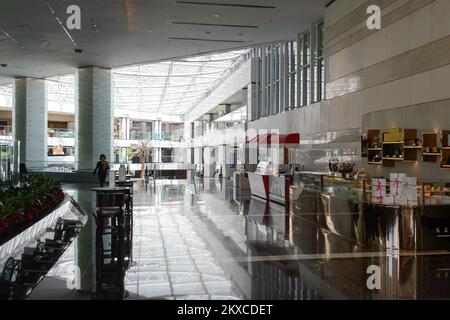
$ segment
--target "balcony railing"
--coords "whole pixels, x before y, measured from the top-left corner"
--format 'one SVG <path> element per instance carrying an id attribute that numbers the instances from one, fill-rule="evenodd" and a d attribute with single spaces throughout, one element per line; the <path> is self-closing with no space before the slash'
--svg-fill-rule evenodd
<path id="1" fill-rule="evenodd" d="M 164 141 L 171 141 L 175 142 L 184 140 L 183 139 L 183 134 L 179 133 L 162 133 L 160 134 L 148 132 L 130 132 L 130 140 L 143 140 Z"/>
<path id="2" fill-rule="evenodd" d="M 48 129 L 48 137 L 55 138 L 75 138 L 75 134 L 74 130 L 68 129 Z"/>

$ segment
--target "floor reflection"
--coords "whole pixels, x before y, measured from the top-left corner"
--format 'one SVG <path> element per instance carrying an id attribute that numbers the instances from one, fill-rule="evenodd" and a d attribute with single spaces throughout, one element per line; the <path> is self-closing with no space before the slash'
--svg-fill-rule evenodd
<path id="1" fill-rule="evenodd" d="M 190 181 L 157 181 L 154 185 L 146 186 L 136 183 L 134 195 L 133 263 L 126 273 L 124 281 L 127 299 L 401 299 L 450 299 L 449 273 L 450 256 L 448 251 L 404 252 L 393 255 L 364 248 L 359 244 L 326 229 L 320 228 L 306 217 L 291 215 L 285 207 L 260 201 L 249 197 L 237 199 L 231 181 L 224 179 L 196 179 L 194 184 Z M 72 249 L 66 252 L 59 269 L 52 270 L 51 279 L 60 278 L 69 283 L 71 278 L 77 279 L 77 272 L 66 272 L 69 264 L 81 266 L 79 280 L 73 280 L 74 288 L 67 289 L 72 295 L 54 289 L 52 298 L 90 298 L 96 271 L 92 266 L 92 232 L 88 229 Z M 92 208 L 90 188 L 84 185 L 64 186 L 78 195 L 85 208 Z M 379 266 L 381 289 L 371 290 L 367 287 L 368 266 Z M 52 286 L 49 281 L 42 281 L 46 291 L 36 290 L 33 298 L 48 297 L 52 295 Z"/>

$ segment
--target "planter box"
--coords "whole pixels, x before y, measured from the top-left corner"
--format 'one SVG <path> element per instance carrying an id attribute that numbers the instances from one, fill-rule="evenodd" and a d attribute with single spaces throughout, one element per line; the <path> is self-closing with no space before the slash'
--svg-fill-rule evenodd
<path id="1" fill-rule="evenodd" d="M 48 228 L 54 227 L 58 219 L 69 215 L 71 219 L 76 219 L 80 220 L 87 219 L 72 202 L 69 196 L 66 195 L 64 199 L 57 208 L 45 216 L 30 225 L 25 225 L 19 229 L 15 230 L 14 234 L 9 234 L 7 240 L 3 239 L 4 240 L 0 247 L 0 273 L 3 268 L 3 265 L 10 256 L 15 257 L 27 246 L 36 242 L 36 239 L 40 238 L 46 234 Z"/>

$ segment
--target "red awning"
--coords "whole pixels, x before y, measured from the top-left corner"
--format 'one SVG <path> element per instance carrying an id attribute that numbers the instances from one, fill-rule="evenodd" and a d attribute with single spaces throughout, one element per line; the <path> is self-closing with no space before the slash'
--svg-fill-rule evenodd
<path id="1" fill-rule="evenodd" d="M 271 134 L 258 135 L 252 139 L 247 142 L 250 144 L 259 144 L 263 145 L 278 144 L 299 144 L 300 142 L 300 134 L 297 133 L 280 135 L 273 133 Z"/>

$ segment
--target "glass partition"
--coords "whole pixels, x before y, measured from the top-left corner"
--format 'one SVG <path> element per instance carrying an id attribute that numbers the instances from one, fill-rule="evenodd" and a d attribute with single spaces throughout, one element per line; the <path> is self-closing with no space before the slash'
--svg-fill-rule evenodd
<path id="1" fill-rule="evenodd" d="M 7 140 L 0 140 L 0 187 L 8 186 L 17 183 L 19 179 L 20 147 L 20 142 L 11 141 Z"/>
<path id="2" fill-rule="evenodd" d="M 327 173 L 311 172 L 299 172 L 294 175 L 294 187 L 299 188 L 301 193 L 304 190 L 327 194 L 340 199 L 388 206 L 413 207 L 437 206 L 450 205 L 450 182 L 428 182 L 418 181 L 414 178 L 408 178 L 400 174 L 400 179 L 395 177 L 391 179 L 379 178 L 370 179 L 366 177 L 357 179 L 338 177 Z"/>

